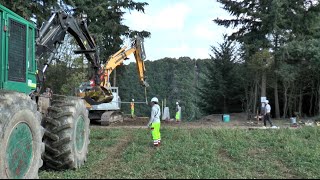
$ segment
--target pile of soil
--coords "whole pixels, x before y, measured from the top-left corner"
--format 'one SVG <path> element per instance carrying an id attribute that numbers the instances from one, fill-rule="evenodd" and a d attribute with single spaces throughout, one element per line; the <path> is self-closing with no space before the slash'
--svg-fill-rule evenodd
<path id="1" fill-rule="evenodd" d="M 122 123 L 118 123 L 115 125 L 120 126 L 146 126 L 149 121 L 149 117 L 133 117 L 135 118 L 128 117 L 124 117 L 124 121 Z"/>

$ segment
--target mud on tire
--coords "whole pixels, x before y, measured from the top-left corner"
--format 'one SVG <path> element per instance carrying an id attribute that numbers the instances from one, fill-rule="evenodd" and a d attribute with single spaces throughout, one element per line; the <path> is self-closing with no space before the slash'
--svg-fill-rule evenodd
<path id="1" fill-rule="evenodd" d="M 48 115 L 43 120 L 42 124 L 45 128 L 45 133 L 44 138 L 45 146 L 44 163 L 45 167 L 57 170 L 72 169 L 76 169 L 83 165 L 87 158 L 89 139 L 90 130 L 89 129 L 90 120 L 88 118 L 88 112 L 82 99 L 74 97 L 69 97 L 54 95 L 51 105 L 48 109 Z"/>
<path id="2" fill-rule="evenodd" d="M 44 131 L 41 125 L 41 115 L 37 110 L 37 105 L 29 96 L 17 92 L 0 90 L 0 142 L 1 146 L 0 151 L 0 179 L 7 178 L 11 179 L 16 178 L 24 178 L 29 179 L 38 178 L 38 170 L 43 164 L 41 157 L 44 151 L 44 143 L 42 143 L 42 139 Z"/>

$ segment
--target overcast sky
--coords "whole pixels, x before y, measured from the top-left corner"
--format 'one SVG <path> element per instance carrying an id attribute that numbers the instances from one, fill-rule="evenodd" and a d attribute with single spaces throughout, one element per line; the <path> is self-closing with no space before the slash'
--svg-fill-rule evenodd
<path id="1" fill-rule="evenodd" d="M 212 20 L 218 17 L 226 18 L 230 17 L 226 11 L 222 9 L 222 5 L 214 0 L 137 0 L 137 2 L 146 2 L 150 5 L 145 6 L 145 14 L 134 11 L 125 14 L 123 23 L 134 30 L 145 30 L 151 32 L 151 38 L 145 39 L 145 48 L 148 61 L 149 60 L 157 60 L 166 57 L 178 58 L 183 56 L 187 56 L 191 58 L 209 58 L 210 48 L 211 47 L 223 42 L 223 34 L 232 32 L 230 31 L 232 30 L 216 25 Z M 134 59 L 130 57 L 130 61 L 134 61 Z M 127 41 L 125 45 L 129 44 Z"/>

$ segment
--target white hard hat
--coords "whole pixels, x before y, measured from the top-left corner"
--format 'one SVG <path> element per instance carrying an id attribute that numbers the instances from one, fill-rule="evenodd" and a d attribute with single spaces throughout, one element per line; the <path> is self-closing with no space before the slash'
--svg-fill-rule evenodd
<path id="1" fill-rule="evenodd" d="M 177 105 L 180 103 L 176 102 Z"/>
<path id="2" fill-rule="evenodd" d="M 131 100 L 134 101 L 134 99 Z"/>
<path id="3" fill-rule="evenodd" d="M 267 101 L 266 99 L 265 103 L 269 103 L 268 99 Z"/>
<path id="4" fill-rule="evenodd" d="M 153 97 L 151 100 L 151 102 L 157 102 L 158 104 L 158 98 L 157 97 Z"/>

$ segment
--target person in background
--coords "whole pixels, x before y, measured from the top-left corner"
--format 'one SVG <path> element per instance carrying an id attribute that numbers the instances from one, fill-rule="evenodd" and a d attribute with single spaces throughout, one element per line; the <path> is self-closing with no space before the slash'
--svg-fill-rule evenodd
<path id="1" fill-rule="evenodd" d="M 53 92 L 51 89 L 52 88 L 47 87 L 45 92 L 43 93 L 52 100 Z"/>
<path id="2" fill-rule="evenodd" d="M 271 116 L 271 107 L 268 100 L 266 100 L 265 103 L 264 118 L 263 117 L 264 121 L 264 127 L 266 127 L 266 121 L 267 121 L 269 122 L 271 127 L 275 128 L 277 126 L 274 126 L 270 118 Z"/>
<path id="3" fill-rule="evenodd" d="M 181 107 L 180 107 L 178 102 L 176 102 L 176 113 L 175 120 L 176 118 L 176 123 L 180 123 L 181 119 Z"/>
<path id="4" fill-rule="evenodd" d="M 151 116 L 149 121 L 147 125 L 147 127 L 151 129 L 151 133 L 153 141 L 154 148 L 160 146 L 161 141 L 160 124 L 160 118 L 161 112 L 159 104 L 158 106 L 158 101 L 157 97 L 153 97 L 151 100 L 150 106 L 152 107 L 151 110 Z"/>
<path id="5" fill-rule="evenodd" d="M 134 115 L 134 100 L 133 98 L 131 104 L 130 102 L 131 114 L 131 118 L 132 118 L 136 117 Z"/>

